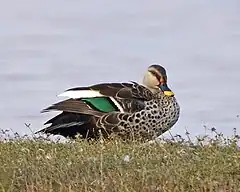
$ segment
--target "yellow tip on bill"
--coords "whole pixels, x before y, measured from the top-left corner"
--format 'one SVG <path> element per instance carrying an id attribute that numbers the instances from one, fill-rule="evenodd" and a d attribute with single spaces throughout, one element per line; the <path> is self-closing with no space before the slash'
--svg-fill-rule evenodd
<path id="1" fill-rule="evenodd" d="M 174 96 L 174 93 L 171 91 L 164 91 L 164 94 L 167 96 Z"/>

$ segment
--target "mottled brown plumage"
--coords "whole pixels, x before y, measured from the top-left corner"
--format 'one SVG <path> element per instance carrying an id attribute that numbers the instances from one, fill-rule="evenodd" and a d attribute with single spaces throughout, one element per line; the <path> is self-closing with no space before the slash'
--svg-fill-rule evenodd
<path id="1" fill-rule="evenodd" d="M 74 138 L 76 134 L 80 134 L 85 138 L 99 138 L 100 133 L 106 138 L 114 134 L 126 139 L 137 138 L 152 139 L 160 135 L 172 127 L 177 121 L 179 117 L 180 108 L 173 94 L 167 85 L 167 75 L 165 69 L 158 65 L 151 65 L 144 76 L 143 85 L 134 82 L 130 83 L 107 83 L 99 84 L 88 87 L 80 87 L 69 89 L 62 95 L 67 96 L 71 98 L 55 104 L 43 110 L 45 112 L 53 110 L 62 111 L 62 113 L 51 119 L 44 124 L 51 124 L 51 125 L 39 131 L 52 134 L 58 134 Z"/>

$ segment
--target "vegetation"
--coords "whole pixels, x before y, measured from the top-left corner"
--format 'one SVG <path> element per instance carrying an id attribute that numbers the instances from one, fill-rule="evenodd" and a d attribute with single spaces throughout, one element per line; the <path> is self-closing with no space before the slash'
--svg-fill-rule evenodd
<path id="1" fill-rule="evenodd" d="M 207 136 L 199 138 L 194 143 L 189 139 L 187 141 L 178 136 L 170 140 L 160 140 L 162 142 L 144 143 L 137 141 L 126 142 L 118 139 L 106 141 L 90 142 L 79 139 L 77 141 L 57 142 L 39 138 L 32 139 L 20 138 L 9 139 L 0 141 L 0 191 L 27 191 L 31 192 L 58 191 L 107 191 L 112 192 L 116 191 L 127 192 L 142 191 L 146 192 L 165 191 L 195 191 L 239 191 L 240 187 L 240 149 L 237 144 L 239 141 L 239 136 L 235 134 L 230 138 L 226 138 L 212 130 L 216 133 L 214 139 Z"/>

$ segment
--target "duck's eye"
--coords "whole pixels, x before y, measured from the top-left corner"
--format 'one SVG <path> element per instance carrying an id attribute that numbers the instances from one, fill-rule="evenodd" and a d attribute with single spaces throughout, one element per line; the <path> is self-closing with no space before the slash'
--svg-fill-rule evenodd
<path id="1" fill-rule="evenodd" d="M 160 76 L 157 72 L 153 71 L 149 71 L 158 79 L 159 82 L 162 78 L 161 75 Z"/>

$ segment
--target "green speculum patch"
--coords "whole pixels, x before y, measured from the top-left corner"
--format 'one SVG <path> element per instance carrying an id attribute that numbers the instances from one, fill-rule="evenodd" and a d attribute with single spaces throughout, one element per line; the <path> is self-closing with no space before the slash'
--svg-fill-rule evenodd
<path id="1" fill-rule="evenodd" d="M 112 102 L 110 98 L 106 97 L 96 97 L 94 98 L 83 98 L 82 100 L 84 101 L 96 109 L 103 112 L 106 112 L 119 111 L 118 109 L 113 102 Z"/>

